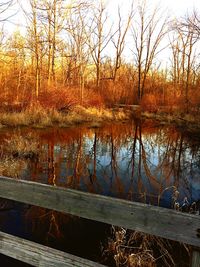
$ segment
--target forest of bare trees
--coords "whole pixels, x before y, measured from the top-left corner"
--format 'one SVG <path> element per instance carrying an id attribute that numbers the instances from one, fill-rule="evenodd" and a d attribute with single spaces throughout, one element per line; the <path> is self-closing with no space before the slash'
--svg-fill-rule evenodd
<path id="1" fill-rule="evenodd" d="M 27 0 L 25 5 L 20 1 L 7 0 L 0 3 L 0 93 L 1 106 L 9 104 L 21 104 L 25 106 L 32 102 L 41 101 L 47 106 L 56 101 L 60 103 L 59 108 L 63 108 L 61 102 L 76 103 L 86 106 L 98 106 L 102 105 L 111 106 L 115 104 L 141 104 L 145 107 L 155 110 L 162 105 L 171 109 L 178 108 L 188 112 L 198 109 L 200 104 L 200 59 L 198 47 L 200 40 L 200 14 L 197 9 L 187 13 L 181 18 L 173 19 L 159 7 L 149 6 L 149 1 L 130 1 L 127 7 L 126 14 L 119 6 L 114 17 L 103 1 L 78 0 L 74 1 L 62 0 Z M 21 25 L 12 27 L 15 30 L 10 31 L 12 21 L 16 16 L 21 16 Z"/>

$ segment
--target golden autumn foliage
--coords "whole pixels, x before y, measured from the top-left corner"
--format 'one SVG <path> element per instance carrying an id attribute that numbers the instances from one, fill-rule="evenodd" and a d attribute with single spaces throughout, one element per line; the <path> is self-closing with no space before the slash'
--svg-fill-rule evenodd
<path id="1" fill-rule="evenodd" d="M 26 31 L 20 31 L 19 27 L 8 34 L 0 27 L 0 112 L 20 112 L 28 109 L 38 103 L 47 112 L 51 110 L 67 112 L 77 105 L 85 107 L 114 107 L 119 104 L 130 105 L 140 104 L 143 111 L 154 112 L 164 111 L 168 113 L 180 113 L 199 114 L 200 110 L 200 79 L 198 45 L 200 40 L 198 33 L 200 28 L 199 15 L 197 11 L 172 23 L 165 13 L 161 13 L 158 8 L 149 9 L 146 1 L 141 1 L 138 6 L 133 3 L 127 11 L 127 15 L 123 17 L 122 12 L 119 8 L 113 28 L 109 26 L 110 22 L 106 13 L 106 6 L 100 1 L 95 5 L 89 1 L 81 4 L 75 3 L 73 7 L 66 4 L 66 1 L 38 1 L 28 0 L 29 12 L 24 9 L 22 13 L 24 18 L 28 18 L 25 23 Z M 167 44 L 169 56 L 168 68 L 163 65 L 157 57 L 164 50 L 162 42 Z M 2 14 L 6 14 L 11 7 L 8 0 L 8 5 L 2 10 Z M 131 50 L 131 58 L 125 57 L 127 50 Z M 0 24 L 7 23 L 6 18 L 0 20 Z M 48 125 L 52 123 L 47 119 L 44 124 Z M 170 41 L 165 39 L 169 33 Z M 29 121 L 41 120 L 37 118 Z"/>

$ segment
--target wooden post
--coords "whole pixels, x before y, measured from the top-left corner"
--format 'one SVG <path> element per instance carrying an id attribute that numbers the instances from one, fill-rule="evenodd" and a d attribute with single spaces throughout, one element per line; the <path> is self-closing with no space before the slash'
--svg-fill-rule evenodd
<path id="1" fill-rule="evenodd" d="M 195 249 L 192 250 L 192 258 L 191 267 L 200 267 L 200 250 L 199 250 L 195 248 Z"/>

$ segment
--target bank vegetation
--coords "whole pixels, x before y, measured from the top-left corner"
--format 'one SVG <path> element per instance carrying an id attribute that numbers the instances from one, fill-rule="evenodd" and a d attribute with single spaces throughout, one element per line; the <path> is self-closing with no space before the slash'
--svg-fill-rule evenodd
<path id="1" fill-rule="evenodd" d="M 11 0 L 0 4 L 0 71 L 0 121 L 2 125 L 26 125 L 37 124 L 45 126 L 51 125 L 59 121 L 60 125 L 65 125 L 82 121 L 103 120 L 123 119 L 128 116 L 122 113 L 116 114 L 107 110 L 118 105 L 140 105 L 142 112 L 176 115 L 182 119 L 186 114 L 190 121 L 196 121 L 200 113 L 200 61 L 199 53 L 200 31 L 200 12 L 196 9 L 187 13 L 184 17 L 172 19 L 167 12 L 158 7 L 152 7 L 145 1 L 129 1 L 126 11 L 120 6 L 115 14 L 101 1 L 82 1 L 78 0 L 73 2 L 56 0 L 28 0 L 24 6 Z M 20 16 L 24 26 L 23 31 L 20 25 L 10 32 L 8 25 L 16 16 Z M 13 11 L 18 9 L 18 15 Z M 129 55 L 127 60 L 127 50 Z"/>

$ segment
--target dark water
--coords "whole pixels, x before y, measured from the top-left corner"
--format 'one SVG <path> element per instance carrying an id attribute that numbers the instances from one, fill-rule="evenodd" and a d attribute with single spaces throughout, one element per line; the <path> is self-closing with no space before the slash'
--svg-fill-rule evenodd
<path id="1" fill-rule="evenodd" d="M 181 210 L 187 205 L 189 210 L 193 202 L 199 203 L 200 199 L 200 140 L 198 136 L 172 127 L 163 126 L 150 122 L 137 123 L 131 122 L 127 124 L 114 124 L 106 125 L 100 128 L 78 127 L 74 128 L 37 130 L 29 129 L 21 129 L 20 133 L 25 137 L 31 132 L 33 138 L 39 140 L 39 157 L 27 161 L 27 167 L 21 170 L 20 178 L 32 181 L 76 189 L 89 192 L 162 206 L 168 208 L 173 208 L 175 201 Z M 102 249 L 111 233 L 111 226 L 41 208 L 9 201 L 5 201 L 8 209 L 0 211 L 0 229 L 3 231 L 83 257 L 102 262 Z M 5 139 L 12 138 L 17 132 L 12 130 L 7 131 L 2 130 L 0 134 L 0 143 L 4 144 Z M 195 206 L 194 212 L 198 213 L 198 207 Z M 11 266 L 18 266 L 16 262 Z M 108 263 L 112 265 L 110 259 Z"/>

